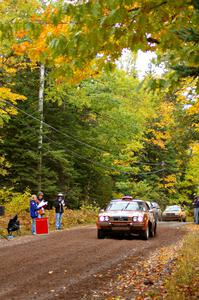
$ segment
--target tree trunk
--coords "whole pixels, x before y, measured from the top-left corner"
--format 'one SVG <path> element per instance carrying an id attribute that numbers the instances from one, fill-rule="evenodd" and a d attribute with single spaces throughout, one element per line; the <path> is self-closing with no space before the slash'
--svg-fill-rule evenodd
<path id="1" fill-rule="evenodd" d="M 40 78 L 39 93 L 38 112 L 39 112 L 40 120 L 39 137 L 38 142 L 39 160 L 39 175 L 38 186 L 39 192 L 42 188 L 42 156 L 43 138 L 43 113 L 44 95 L 44 91 L 45 73 L 45 69 L 44 65 L 41 64 L 40 67 Z"/>

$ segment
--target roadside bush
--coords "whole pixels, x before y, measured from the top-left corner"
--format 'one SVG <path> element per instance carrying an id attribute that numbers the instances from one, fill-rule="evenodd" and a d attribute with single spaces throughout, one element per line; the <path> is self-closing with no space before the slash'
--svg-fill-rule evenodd
<path id="1" fill-rule="evenodd" d="M 5 206 L 5 216 L 4 216 L 0 218 L 0 234 L 5 235 L 7 234 L 7 226 L 10 218 L 17 214 L 20 221 L 20 223 L 22 227 L 23 234 L 28 230 L 29 230 L 31 222 L 29 215 L 29 206 L 30 196 L 31 198 L 30 192 L 27 188 L 24 193 L 13 192 L 13 189 L 0 189 L 0 204 Z"/>
<path id="2" fill-rule="evenodd" d="M 21 213 L 29 210 L 29 203 L 31 195 L 29 190 L 27 188 L 23 194 L 19 193 L 12 193 L 12 198 L 8 203 L 7 202 L 5 206 L 6 208 L 6 212 L 10 215 L 15 214 L 19 214 Z"/>
<path id="3" fill-rule="evenodd" d="M 193 222 L 194 220 L 194 209 L 193 208 L 191 209 L 188 207 L 189 208 L 185 207 L 186 215 L 186 221 L 189 222 Z"/>
<path id="4" fill-rule="evenodd" d="M 78 210 L 65 209 L 62 221 L 63 227 L 64 228 L 69 228 L 73 226 L 87 224 L 94 224 L 97 219 L 99 208 L 92 206 L 86 206 L 84 205 Z M 49 219 L 50 228 L 51 227 L 55 225 L 55 214 L 54 210 L 50 210 L 52 211 L 46 211 L 46 215 Z"/>
<path id="5" fill-rule="evenodd" d="M 100 207 L 92 205 L 93 204 L 82 204 L 81 208 L 80 209 L 80 210 L 88 212 L 88 211 L 98 213 L 100 209 Z"/>
<path id="6" fill-rule="evenodd" d="M 2 188 L 0 188 L 0 205 L 4 205 L 9 202 L 12 201 L 13 195 L 17 194 L 13 191 L 13 188 L 6 189 Z"/>

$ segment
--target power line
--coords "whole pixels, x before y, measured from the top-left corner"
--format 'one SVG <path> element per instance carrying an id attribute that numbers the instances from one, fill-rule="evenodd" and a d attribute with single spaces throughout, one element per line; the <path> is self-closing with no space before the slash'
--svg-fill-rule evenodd
<path id="1" fill-rule="evenodd" d="M 51 125 L 43 121 L 42 121 L 45 126 L 46 126 L 59 133 L 64 135 L 65 136 L 69 137 L 75 141 L 88 147 L 92 148 L 101 152 L 105 152 L 111 154 L 110 152 L 97 148 L 88 144 L 77 139 L 72 137 L 72 136 L 62 132 Z M 62 149 L 64 150 L 74 154 L 75 155 L 80 157 L 94 164 L 110 170 L 114 170 L 121 173 L 126 174 L 130 172 L 127 172 L 121 171 L 113 167 L 108 167 L 85 157 L 71 150 L 67 149 Z M 37 118 L 31 114 L 28 113 L 11 103 L 5 100 L 1 100 L 4 102 L 18 110 L 29 117 L 39 122 L 41 122 L 41 120 Z M 141 162 L 133 162 L 133 164 L 150 165 L 160 165 L 163 163 L 159 163 Z M 140 175 L 156 173 L 164 170 L 166 169 L 160 169 L 160 170 L 149 172 L 137 174 L 134 175 Z M 54 142 L 56 141 L 54 141 L 47 137 L 49 139 Z"/>
<path id="2" fill-rule="evenodd" d="M 109 152 L 103 149 L 98 148 L 84 142 L 75 138 L 70 135 L 63 132 L 62 132 L 56 128 L 49 124 L 44 121 L 42 121 L 43 124 L 48 127 L 52 129 L 58 133 L 59 133 L 67 137 L 69 137 L 73 140 L 80 144 L 85 145 L 87 147 L 97 150 L 97 151 L 109 153 Z M 5 100 L 2 100 L 2 101 L 18 110 L 24 114 L 35 120 L 39 122 L 41 122 L 41 120 L 28 113 L 11 103 Z"/>
<path id="3" fill-rule="evenodd" d="M 165 170 L 164 168 L 163 168 L 159 170 L 146 172 L 140 173 L 136 173 L 136 174 L 132 172 L 128 171 L 127 172 L 125 171 L 118 170 L 117 168 L 113 167 L 109 167 L 103 164 L 99 163 L 79 154 L 74 151 L 70 150 L 71 149 L 62 148 L 57 150 L 64 150 L 66 152 L 71 153 L 75 156 L 79 157 L 85 160 L 90 162 L 95 165 L 103 168 L 109 170 L 118 172 L 125 175 L 133 175 L 137 176 L 142 175 L 147 175 L 161 172 Z M 58 143 L 56 141 L 46 136 L 44 137 L 54 143 Z"/>
<path id="4" fill-rule="evenodd" d="M 72 150 L 64 148 L 59 149 L 57 150 L 62 150 L 66 152 L 68 152 L 72 154 L 74 154 L 74 156 L 76 156 L 92 163 L 93 164 L 109 170 L 120 171 L 115 168 L 113 167 L 108 167 L 105 165 L 97 162 L 85 157 L 86 156 L 81 156 L 83 155 L 79 154 Z M 54 143 L 58 143 L 57 142 L 46 136 L 44 137 L 46 138 L 52 142 Z"/>

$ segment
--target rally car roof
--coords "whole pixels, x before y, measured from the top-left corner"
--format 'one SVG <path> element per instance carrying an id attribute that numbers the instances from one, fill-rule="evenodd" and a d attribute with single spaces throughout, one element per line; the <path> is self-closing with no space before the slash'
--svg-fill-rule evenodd
<path id="1" fill-rule="evenodd" d="M 127 202 L 134 201 L 145 202 L 145 200 L 137 199 L 135 199 L 131 198 L 133 199 L 122 197 L 124 198 L 117 199 L 113 199 L 109 202 L 111 202 L 126 201 Z"/>

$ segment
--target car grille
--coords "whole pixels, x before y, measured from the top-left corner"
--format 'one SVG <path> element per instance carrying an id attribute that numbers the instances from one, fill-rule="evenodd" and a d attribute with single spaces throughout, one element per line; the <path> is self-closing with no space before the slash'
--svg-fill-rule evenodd
<path id="1" fill-rule="evenodd" d="M 175 213 L 167 213 L 166 216 L 175 216 Z"/>
<path id="2" fill-rule="evenodd" d="M 128 221 L 128 217 L 124 216 L 119 217 L 121 216 L 118 217 L 117 215 L 116 217 L 112 217 L 113 222 L 114 221 L 127 222 Z"/>

